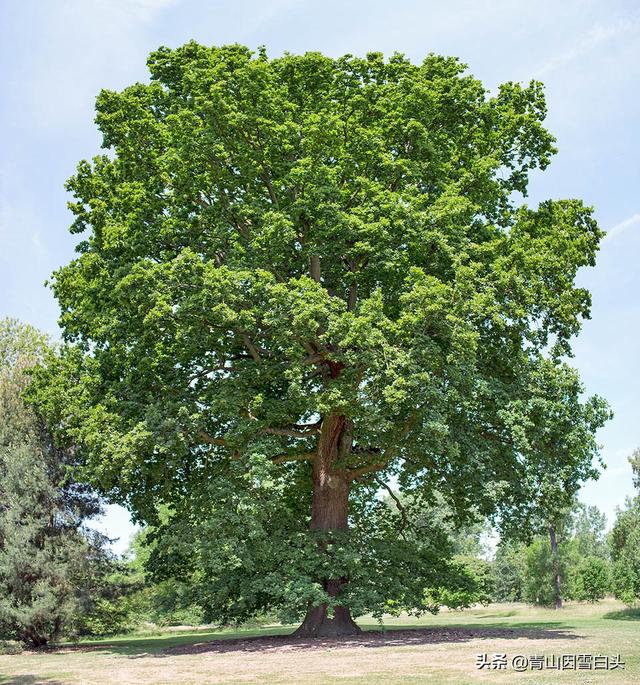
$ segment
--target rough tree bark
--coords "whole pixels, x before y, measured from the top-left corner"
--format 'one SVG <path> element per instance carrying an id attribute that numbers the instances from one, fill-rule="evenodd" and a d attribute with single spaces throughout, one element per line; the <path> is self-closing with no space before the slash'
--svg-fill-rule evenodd
<path id="1" fill-rule="evenodd" d="M 313 463 L 313 487 L 312 510 L 310 530 L 324 532 L 344 531 L 348 529 L 348 499 L 351 479 L 343 464 L 343 459 L 351 451 L 352 439 L 351 421 L 343 415 L 332 414 L 323 419 L 318 446 L 318 451 Z M 326 603 L 316 606 L 310 606 L 303 622 L 293 635 L 299 637 L 321 637 L 359 634 L 360 629 L 352 618 L 348 607 L 339 605 L 333 608 L 332 616 Z M 331 577 L 322 579 L 325 591 L 332 597 L 338 597 L 348 579 L 340 577 Z"/>
<path id="2" fill-rule="evenodd" d="M 553 525 L 549 525 L 549 532 L 552 557 L 552 563 L 554 587 L 555 609 L 561 609 L 563 605 L 561 586 L 561 577 L 559 560 L 558 547 L 555 528 Z"/>

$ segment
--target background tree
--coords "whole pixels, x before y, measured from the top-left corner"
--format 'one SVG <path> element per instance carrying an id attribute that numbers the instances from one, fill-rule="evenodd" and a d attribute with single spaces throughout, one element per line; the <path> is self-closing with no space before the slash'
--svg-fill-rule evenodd
<path id="1" fill-rule="evenodd" d="M 634 477 L 633 481 L 636 488 L 640 493 L 640 448 L 636 448 L 629 458 L 629 461 L 632 467 Z"/>
<path id="2" fill-rule="evenodd" d="M 464 584 L 456 589 L 449 587 L 449 595 L 458 597 L 455 605 L 448 599 L 444 605 L 461 607 L 490 601 L 494 590 L 494 580 L 492 567 L 488 560 L 489 552 L 487 541 L 492 529 L 488 521 L 473 517 L 472 512 L 467 520 L 461 525 L 457 522 L 455 513 L 438 492 L 433 494 L 433 503 L 426 503 L 420 500 L 416 501 L 399 493 L 395 493 L 387 484 L 381 483 L 382 492 L 388 492 L 383 501 L 392 511 L 398 523 L 398 535 L 419 545 L 440 538 L 442 543 L 439 547 L 439 557 L 452 559 L 468 578 Z M 425 588 L 429 594 L 434 591 Z"/>
<path id="3" fill-rule="evenodd" d="M 590 505 L 577 501 L 570 512 L 567 523 L 571 535 L 578 554 L 582 557 L 592 556 L 604 559 L 609 559 L 609 550 L 606 531 L 607 525 L 606 515 L 596 506 Z"/>
<path id="4" fill-rule="evenodd" d="M 25 641 L 38 648 L 56 637 L 72 623 L 75 615 L 90 608 L 92 596 L 109 561 L 103 536 L 84 527 L 85 521 L 100 511 L 99 499 L 84 486 L 75 481 L 70 470 L 74 464 L 74 454 L 57 449 L 41 420 L 22 399 L 27 386 L 29 369 L 44 358 L 48 349 L 46 338 L 32 327 L 7 319 L 0 321 L 0 637 Z"/>
<path id="5" fill-rule="evenodd" d="M 572 537 L 571 544 L 571 559 L 572 567 L 569 572 L 570 597 L 575 600 L 595 602 L 604 598 L 611 590 L 611 564 L 606 532 L 606 515 L 595 506 L 590 506 L 577 502 L 569 516 L 568 526 Z"/>
<path id="6" fill-rule="evenodd" d="M 548 538 L 537 536 L 524 550 L 523 600 L 528 603 L 558 608 L 558 591 L 557 578 L 566 576 L 566 569 L 564 555 L 564 546 L 552 549 Z"/>
<path id="7" fill-rule="evenodd" d="M 636 604 L 640 598 L 640 501 L 636 498 L 627 502 L 626 507 L 618 511 L 616 521 L 610 535 L 611 554 L 613 565 L 612 584 L 615 596 L 630 606 Z"/>
<path id="8" fill-rule="evenodd" d="M 529 493 L 520 486 L 536 453 L 520 451 L 513 439 L 544 349 L 556 358 L 571 351 L 569 341 L 589 312 L 590 295 L 573 283 L 578 268 L 593 264 L 601 233 L 587 208 L 578 200 L 546 201 L 535 210 L 516 202 L 526 192 L 529 171 L 549 165 L 554 140 L 542 125 L 546 112 L 541 84 L 503 84 L 493 96 L 455 59 L 430 55 L 418 66 L 400 55 L 330 58 L 316 53 L 272 59 L 239 46 L 205 47 L 192 42 L 175 50 L 160 48 L 148 58 L 152 82 L 98 95 L 96 119 L 109 153 L 80 164 L 68 187 L 73 194 L 74 233 L 84 234 L 77 258 L 54 275 L 53 289 L 60 303 L 65 337 L 79 346 L 65 354 L 40 401 L 68 438 L 82 443 L 96 484 L 150 522 L 161 503 L 175 504 L 176 516 L 209 528 L 208 550 L 203 548 L 219 615 L 273 606 L 306 617 L 299 632 L 307 636 L 358 631 L 350 612 L 381 611 L 390 598 L 415 611 L 434 606 L 423 588 L 437 586 L 436 544 L 414 552 L 392 543 L 391 528 L 375 503 L 376 481 L 395 475 L 401 491 L 427 504 L 437 489 L 462 521 L 470 515 L 517 517 Z M 441 582 L 458 574 L 440 555 Z"/>
<path id="9" fill-rule="evenodd" d="M 624 508 L 617 510 L 615 523 L 609 535 L 609 545 L 613 564 L 612 581 L 615 596 L 630 606 L 636 604 L 640 598 L 640 495 L 633 498 L 627 498 Z M 640 491 L 640 450 L 636 449 L 629 458 L 634 474 L 634 485 Z"/>
<path id="10" fill-rule="evenodd" d="M 616 520 L 609 536 L 609 546 L 613 564 L 612 583 L 615 595 L 629 605 L 635 604 L 640 598 L 640 495 L 633 498 L 628 498 L 623 509 L 618 509 L 616 513 Z M 640 448 L 635 450 L 629 458 L 633 470 L 635 487 L 640 491 Z"/>
<path id="11" fill-rule="evenodd" d="M 604 521 L 595 509 L 583 511 L 576 499 L 580 487 L 586 480 L 598 478 L 597 464 L 601 462 L 600 448 L 596 441 L 596 431 L 612 416 L 607 403 L 597 396 L 582 400 L 584 389 L 576 371 L 567 365 L 541 359 L 532 376 L 527 397 L 514 404 L 513 409 L 518 428 L 514 435 L 518 449 L 524 454 L 530 455 L 523 487 L 527 491 L 523 499 L 528 509 L 528 526 L 523 530 L 544 531 L 549 537 L 550 557 L 546 553 L 543 543 L 536 542 L 528 554 L 528 565 L 532 568 L 531 578 L 538 578 L 548 560 L 550 564 L 555 608 L 561 609 L 563 597 L 563 581 L 567 567 L 561 558 L 560 545 L 572 536 L 572 525 L 581 525 L 585 545 L 596 542 L 599 535 L 602 550 Z M 533 580 L 525 594 L 532 601 L 546 603 L 547 593 Z M 522 527 L 516 533 L 522 535 Z"/>
<path id="12" fill-rule="evenodd" d="M 202 623 L 204 619 L 203 610 L 199 602 L 202 591 L 201 574 L 192 568 L 173 577 L 164 570 L 157 575 L 161 577 L 160 582 L 154 582 L 154 563 L 158 554 L 158 548 L 166 544 L 161 538 L 164 530 L 170 527 L 171 514 L 164 507 L 160 512 L 160 527 L 148 526 L 138 531 L 133 538 L 126 554 L 126 562 L 130 575 L 129 579 L 130 585 L 135 590 L 126 597 L 127 610 L 132 623 L 144 621 L 160 625 L 196 625 Z M 187 536 L 191 541 L 196 536 L 193 531 Z M 197 547 L 192 542 L 192 548 Z"/>
<path id="13" fill-rule="evenodd" d="M 592 555 L 582 558 L 576 566 L 572 581 L 572 587 L 571 594 L 572 598 L 581 601 L 597 602 L 605 597 L 610 590 L 611 584 L 610 565 L 607 559 L 599 556 Z"/>
<path id="14" fill-rule="evenodd" d="M 493 599 L 498 602 L 517 602 L 524 601 L 525 563 L 525 546 L 522 542 L 511 540 L 501 540 L 497 547 L 492 561 L 493 575 Z"/>
<path id="15" fill-rule="evenodd" d="M 557 575 L 562 578 L 562 598 L 594 602 L 603 598 L 611 588 L 611 571 L 605 533 L 606 517 L 596 508 L 576 501 L 573 506 L 563 517 L 556 520 L 555 527 L 558 536 L 555 556 L 546 531 L 539 532 L 528 544 L 511 539 L 503 539 L 498 546 L 492 563 L 495 587 L 493 598 L 499 601 L 524 601 L 545 606 L 557 606 Z"/>

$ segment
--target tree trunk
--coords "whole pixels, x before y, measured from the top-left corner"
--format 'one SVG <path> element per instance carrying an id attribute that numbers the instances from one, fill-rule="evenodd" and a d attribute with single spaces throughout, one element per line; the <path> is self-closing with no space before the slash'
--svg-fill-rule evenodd
<path id="1" fill-rule="evenodd" d="M 22 637 L 22 641 L 26 643 L 30 643 L 33 647 L 38 648 L 42 648 L 48 644 L 48 639 L 35 630 L 28 627 L 24 632 Z"/>
<path id="2" fill-rule="evenodd" d="M 330 415 L 323 420 L 317 455 L 313 463 L 313 492 L 310 530 L 322 532 L 333 532 L 346 531 L 348 527 L 348 503 L 350 480 L 346 470 L 337 461 L 346 456 L 351 449 L 352 440 L 351 423 L 344 415 Z M 294 633 L 295 637 L 321 637 L 351 635 L 359 633 L 360 629 L 352 618 L 348 607 L 338 605 L 331 611 L 325 603 L 318 606 L 309 606 L 305 619 Z M 338 597 L 344 585 L 348 582 L 346 578 L 323 578 L 322 582 L 325 590 L 330 597 Z M 319 553 L 323 553 L 324 544 L 320 540 Z"/>
<path id="3" fill-rule="evenodd" d="M 557 609 L 561 609 L 563 605 L 561 586 L 561 576 L 557 541 L 555 527 L 550 524 L 549 529 L 550 542 L 552 555 L 552 564 L 554 588 L 555 608 Z"/>

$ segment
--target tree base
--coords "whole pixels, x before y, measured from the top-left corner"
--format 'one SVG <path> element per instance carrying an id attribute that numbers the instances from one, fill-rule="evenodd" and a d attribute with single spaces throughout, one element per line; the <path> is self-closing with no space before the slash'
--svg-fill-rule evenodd
<path id="1" fill-rule="evenodd" d="M 335 608 L 333 617 L 329 617 L 326 605 L 310 608 L 303 622 L 292 635 L 294 637 L 309 638 L 324 637 L 338 637 L 343 636 L 356 635 L 361 633 L 361 629 L 355 622 L 351 616 L 348 608 L 344 607 L 337 607 Z"/>

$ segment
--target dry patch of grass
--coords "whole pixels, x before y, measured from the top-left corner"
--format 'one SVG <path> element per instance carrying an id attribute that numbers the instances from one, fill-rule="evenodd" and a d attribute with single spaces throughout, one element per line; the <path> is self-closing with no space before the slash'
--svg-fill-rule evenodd
<path id="1" fill-rule="evenodd" d="M 626 611 L 620 604 L 610 600 L 598 605 L 571 605 L 559 612 L 518 605 L 495 605 L 459 612 L 443 611 L 439 616 L 413 619 L 407 617 L 389 618 L 384 631 L 370 621 L 361 621 L 367 632 L 347 639 L 304 640 L 287 636 L 290 626 L 237 632 L 183 631 L 152 637 L 132 637 L 63 646 L 56 650 L 0 656 L 0 684 L 5 685 L 160 685 L 231 684 L 318 685 L 409 684 L 526 683 L 530 685 L 553 683 L 624 685 L 640 681 L 640 614 Z M 486 654 L 527 655 L 621 654 L 625 662 L 625 670 L 605 671 L 540 671 L 514 672 L 510 666 L 505 670 L 476 669 L 477 654 Z"/>

